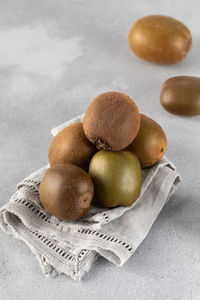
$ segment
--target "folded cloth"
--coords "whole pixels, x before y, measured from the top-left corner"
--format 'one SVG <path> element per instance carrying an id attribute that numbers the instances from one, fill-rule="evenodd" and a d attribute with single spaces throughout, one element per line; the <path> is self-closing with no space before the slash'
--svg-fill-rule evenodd
<path id="1" fill-rule="evenodd" d="M 12 196 L 9 202 L 0 209 L 0 225 L 3 230 L 16 238 L 23 240 L 36 255 L 46 276 L 54 276 L 63 273 L 74 279 L 81 279 L 85 272 L 89 270 L 92 264 L 97 258 L 100 255 L 117 265 L 122 266 L 134 252 L 147 235 L 153 223 L 174 190 L 180 181 L 180 176 L 177 172 L 174 164 L 164 157 L 153 167 L 142 170 L 142 175 L 143 181 L 140 196 L 130 207 L 119 207 L 108 209 L 91 206 L 88 212 L 82 219 L 72 222 L 67 222 L 61 221 L 44 210 L 40 202 L 39 195 L 39 186 L 42 178 L 49 165 L 38 170 L 26 178 L 18 184 L 16 193 Z M 78 121 L 82 121 L 83 115 L 53 129 L 52 132 L 54 136 L 61 130 L 67 126 Z"/>

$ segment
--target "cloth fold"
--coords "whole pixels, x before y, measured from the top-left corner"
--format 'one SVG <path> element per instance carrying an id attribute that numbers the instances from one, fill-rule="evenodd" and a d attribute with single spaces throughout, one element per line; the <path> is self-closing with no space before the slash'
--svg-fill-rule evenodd
<path id="1" fill-rule="evenodd" d="M 173 163 L 164 156 L 159 163 L 152 167 L 142 170 L 142 177 L 143 181 L 140 196 L 132 206 L 128 207 L 118 207 L 111 209 L 99 208 L 92 205 L 87 214 L 80 220 L 73 222 L 67 222 L 61 221 L 47 213 L 40 203 L 39 194 L 39 186 L 42 178 L 49 165 L 38 170 L 20 182 L 17 186 L 17 191 L 11 198 L 0 210 L 0 227 L 6 232 L 10 234 L 14 237 L 24 241 L 36 255 L 40 262 L 43 273 L 47 276 L 53 276 L 64 273 L 74 279 L 81 279 L 84 274 L 88 271 L 95 260 L 100 255 L 118 266 L 122 266 L 134 252 L 147 235 L 153 223 L 163 207 L 181 180 Z M 53 129 L 51 134 L 55 135 L 64 128 L 75 122 L 82 121 L 83 114 Z"/>

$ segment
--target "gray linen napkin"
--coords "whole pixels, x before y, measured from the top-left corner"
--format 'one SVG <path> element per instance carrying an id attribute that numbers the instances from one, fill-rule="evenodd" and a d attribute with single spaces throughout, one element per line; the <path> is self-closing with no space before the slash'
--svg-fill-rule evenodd
<path id="1" fill-rule="evenodd" d="M 143 181 L 140 196 L 132 206 L 128 207 L 119 207 L 111 209 L 98 208 L 92 205 L 87 214 L 80 220 L 73 222 L 63 222 L 52 216 L 46 212 L 40 203 L 38 190 L 40 182 L 45 172 L 48 168 L 48 165 L 38 170 L 26 178 L 18 184 L 16 193 L 12 196 L 9 202 L 0 209 L 0 227 L 6 232 L 10 234 L 14 237 L 24 241 L 36 255 L 46 276 L 53 276 L 64 273 L 74 279 L 81 279 L 85 272 L 89 270 L 92 264 L 96 259 L 100 255 L 117 265 L 122 266 L 134 252 L 147 235 L 153 223 L 171 194 L 180 181 L 180 176 L 176 171 L 174 164 L 164 156 L 159 163 L 150 168 L 142 170 Z M 62 129 L 71 124 L 78 121 L 82 121 L 83 115 L 81 115 L 68 122 L 57 127 L 52 130 L 52 134 L 55 135 Z"/>

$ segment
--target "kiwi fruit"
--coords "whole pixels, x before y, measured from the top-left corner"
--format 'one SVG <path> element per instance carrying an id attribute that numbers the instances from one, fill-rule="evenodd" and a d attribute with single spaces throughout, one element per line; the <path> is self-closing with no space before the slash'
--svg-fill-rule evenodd
<path id="1" fill-rule="evenodd" d="M 98 96 L 92 101 L 87 110 L 83 122 L 83 129 L 87 137 L 98 149 L 109 150 L 119 150 L 123 149 L 129 145 L 133 140 L 136 136 L 139 130 L 140 124 L 140 116 L 139 111 L 134 101 L 129 98 L 126 94 L 119 92 L 106 92 Z"/>
<path id="2" fill-rule="evenodd" d="M 94 189 L 92 181 L 89 175 L 82 169 L 74 165 L 70 164 L 60 164 L 52 167 L 48 169 L 42 179 L 39 189 L 40 200 L 44 208 L 52 215 L 56 217 L 61 220 L 70 221 L 78 220 L 86 214 L 90 206 L 94 193 Z"/>
<path id="3" fill-rule="evenodd" d="M 85 135 L 83 130 L 83 126 L 82 122 L 77 122 L 65 128 L 55 136 L 50 145 L 48 152 L 48 157 L 50 165 L 51 166 L 58 164 L 66 163 L 70 163 L 78 166 L 86 170 L 88 170 L 89 163 L 96 150 L 95 146 L 87 139 Z"/>
<path id="4" fill-rule="evenodd" d="M 200 77 L 188 76 L 177 76 L 168 79 L 163 83 L 160 96 L 160 102 L 166 111 L 173 114 L 185 116 L 193 116 L 200 115 Z"/>
<path id="5" fill-rule="evenodd" d="M 89 169 L 89 173 L 91 177 L 94 184 L 95 192 L 94 202 L 98 205 L 104 207 L 128 206 L 132 204 L 138 197 L 140 193 L 141 185 L 142 181 L 141 174 L 141 168 L 140 163 L 136 155 L 129 151 L 121 150 L 123 151 L 109 151 L 101 150 L 94 155 L 90 163 Z"/>
<path id="6" fill-rule="evenodd" d="M 182 23 L 176 19 L 172 18 L 168 16 L 160 15 L 149 15 L 141 18 L 134 23 L 131 28 L 128 35 L 128 42 L 131 50 L 139 57 L 143 59 L 152 63 L 162 64 L 166 65 L 176 63 L 182 60 L 186 56 L 192 45 L 192 38 L 191 33 L 187 27 Z"/>
<path id="7" fill-rule="evenodd" d="M 140 128 L 139 132 L 137 136 L 134 140 L 127 148 L 127 150 L 129 150 L 136 154 L 140 161 L 141 167 L 144 168 L 152 166 L 160 160 L 164 154 L 166 150 L 167 145 L 167 141 L 166 136 L 163 130 L 158 123 L 154 121 L 154 120 L 143 114 L 140 114 L 141 117 Z"/>

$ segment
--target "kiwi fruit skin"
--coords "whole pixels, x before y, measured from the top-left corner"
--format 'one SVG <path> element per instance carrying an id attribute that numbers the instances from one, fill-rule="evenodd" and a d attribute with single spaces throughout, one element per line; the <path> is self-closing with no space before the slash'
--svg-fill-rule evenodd
<path id="1" fill-rule="evenodd" d="M 141 174 L 141 168 L 140 163 L 136 155 L 129 151 L 121 150 L 123 151 L 109 151 L 101 150 L 94 155 L 90 163 L 89 169 L 89 173 L 91 177 L 94 184 L 95 191 L 94 202 L 101 207 L 105 207 L 128 206 L 135 202 L 138 197 L 140 193 L 141 185 L 142 181 Z"/>
<path id="2" fill-rule="evenodd" d="M 50 145 L 48 152 L 48 156 L 49 162 L 51 167 L 57 164 L 70 163 L 79 166 L 87 171 L 88 169 L 89 163 L 96 150 L 95 146 L 87 139 L 85 135 L 83 130 L 83 126 L 82 122 L 77 122 L 65 128 L 55 136 Z"/>
<path id="3" fill-rule="evenodd" d="M 176 63 L 180 61 L 186 56 L 192 45 L 192 37 L 190 32 L 188 28 L 182 23 L 176 19 L 167 16 L 161 15 L 152 15 L 141 18 L 134 23 L 131 28 L 128 35 L 128 41 L 130 49 L 139 57 L 143 59 L 152 63 L 161 64 L 166 65 Z"/>
<path id="4" fill-rule="evenodd" d="M 177 115 L 190 116 L 200 115 L 200 77 L 188 76 L 177 76 L 168 79 L 163 83 L 160 96 L 160 102 L 164 109 L 170 113 Z"/>
<path id="5" fill-rule="evenodd" d="M 52 167 L 48 169 L 42 179 L 39 189 L 40 200 L 44 208 L 52 215 L 56 217 L 61 220 L 68 221 L 74 221 L 79 219 L 84 216 L 87 212 L 90 206 L 93 196 L 94 192 L 94 188 L 93 183 L 88 173 L 87 173 L 82 169 L 74 165 L 70 164 L 60 164 Z"/>
<path id="6" fill-rule="evenodd" d="M 167 147 L 167 139 L 165 133 L 159 124 L 152 119 L 147 116 L 143 114 L 140 114 L 141 118 L 140 127 L 140 129 L 137 136 L 134 140 L 126 149 L 136 154 L 140 161 L 141 167 L 144 168 L 149 167 L 155 164 L 161 159 L 165 152 Z"/>
<path id="7" fill-rule="evenodd" d="M 88 139 L 100 150 L 108 150 L 115 151 L 123 149 L 127 147 L 132 141 L 136 136 L 139 130 L 140 124 L 140 116 L 139 111 L 134 101 L 129 98 L 126 94 L 119 92 L 106 92 L 96 97 L 90 104 L 86 112 L 83 122 L 83 129 Z"/>

